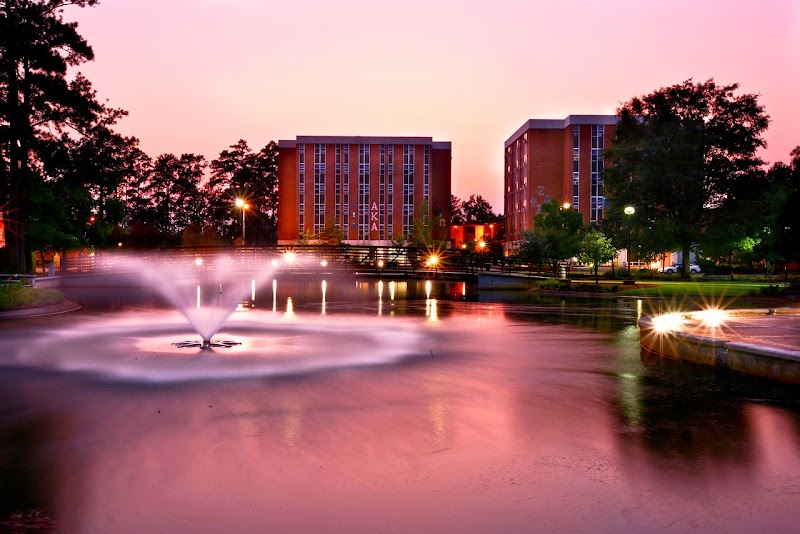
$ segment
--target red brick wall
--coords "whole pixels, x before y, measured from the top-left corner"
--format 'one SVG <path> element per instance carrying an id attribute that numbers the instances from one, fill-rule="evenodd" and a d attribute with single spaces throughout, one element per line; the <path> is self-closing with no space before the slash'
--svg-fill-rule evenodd
<path id="1" fill-rule="evenodd" d="M 297 148 L 278 147 L 278 187 L 279 193 L 278 216 L 278 240 L 281 242 L 289 240 L 293 242 L 298 238 L 298 176 Z"/>
<path id="2" fill-rule="evenodd" d="M 533 220 L 539 211 L 539 207 L 551 199 L 557 199 L 562 203 L 564 166 L 563 153 L 563 144 L 564 134 L 562 129 L 542 129 L 540 130 L 529 130 L 528 135 L 529 142 L 528 191 L 527 197 L 528 205 L 527 215 L 529 228 L 532 228 Z M 535 205 L 531 200 L 535 198 Z"/>
<path id="3" fill-rule="evenodd" d="M 451 187 L 452 173 L 451 169 L 452 149 L 435 149 L 431 146 L 430 185 L 430 204 L 432 209 L 432 213 L 435 217 L 441 211 L 441 217 L 445 222 L 444 226 L 437 227 L 434 232 L 434 239 L 444 239 L 447 237 L 452 213 L 450 200 L 451 194 Z"/>

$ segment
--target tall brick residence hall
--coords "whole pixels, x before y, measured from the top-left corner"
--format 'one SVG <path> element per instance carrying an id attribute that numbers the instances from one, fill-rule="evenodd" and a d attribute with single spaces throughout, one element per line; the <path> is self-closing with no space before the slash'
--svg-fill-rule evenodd
<path id="1" fill-rule="evenodd" d="M 570 204 L 572 208 L 582 214 L 584 223 L 602 221 L 606 202 L 604 186 L 601 176 L 604 165 L 604 148 L 611 140 L 619 117 L 612 115 L 571 115 L 562 120 L 532 119 L 523 124 L 505 143 L 504 204 L 506 220 L 504 249 L 507 255 L 519 248 L 522 232 L 533 228 L 533 219 L 540 211 L 542 205 L 553 199 Z"/>
<path id="2" fill-rule="evenodd" d="M 335 136 L 299 136 L 294 140 L 280 140 L 278 144 L 279 162 L 278 244 L 294 244 L 303 236 L 317 235 L 335 226 L 345 233 L 345 244 L 390 245 L 392 240 L 409 234 L 415 218 L 426 208 L 430 217 L 440 216 L 442 225 L 434 227 L 434 238 L 447 238 L 451 213 L 451 142 L 434 142 L 431 137 L 357 137 Z"/>

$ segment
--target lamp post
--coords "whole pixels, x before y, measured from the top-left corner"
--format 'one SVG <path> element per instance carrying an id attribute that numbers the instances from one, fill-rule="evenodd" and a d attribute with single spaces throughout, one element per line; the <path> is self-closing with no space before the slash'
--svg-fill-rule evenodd
<path id="1" fill-rule="evenodd" d="M 246 227 L 245 218 L 246 210 L 249 209 L 249 204 L 242 199 L 238 197 L 235 202 L 236 206 L 241 209 L 242 213 L 242 246 L 245 246 Z"/>
<path id="2" fill-rule="evenodd" d="M 627 256 L 628 278 L 632 277 L 631 276 L 631 264 L 630 260 L 631 248 L 631 220 L 632 216 L 635 212 L 635 208 L 632 206 L 627 206 L 624 208 L 624 212 L 627 216 L 628 236 Z"/>

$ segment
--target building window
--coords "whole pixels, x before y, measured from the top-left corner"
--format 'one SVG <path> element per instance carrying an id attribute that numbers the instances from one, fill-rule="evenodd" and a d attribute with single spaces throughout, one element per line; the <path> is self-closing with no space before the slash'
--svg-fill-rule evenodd
<path id="1" fill-rule="evenodd" d="M 604 185 L 602 174 L 604 167 L 604 157 L 603 153 L 604 141 L 604 125 L 592 125 L 591 165 L 590 180 L 591 184 L 590 205 L 590 222 L 597 222 L 602 221 L 605 202 L 604 191 Z"/>
<path id="2" fill-rule="evenodd" d="M 423 196 L 425 201 L 429 200 L 430 182 L 430 146 L 426 145 L 424 148 L 424 171 L 423 192 Z"/>
<path id="3" fill-rule="evenodd" d="M 394 237 L 393 232 L 393 214 L 394 208 L 393 197 L 394 193 L 393 182 L 393 167 L 394 145 L 388 145 L 387 158 L 387 170 L 388 174 L 387 195 L 387 207 L 386 209 L 387 213 L 386 226 L 388 237 L 390 239 Z"/>
<path id="4" fill-rule="evenodd" d="M 314 226 L 313 230 L 315 235 L 321 234 L 325 226 L 325 201 L 326 193 L 325 189 L 326 155 L 326 145 L 322 144 L 316 144 L 314 150 Z"/>
<path id="5" fill-rule="evenodd" d="M 359 147 L 359 168 L 358 215 L 358 240 L 369 240 L 369 227 L 370 207 L 369 203 L 370 191 L 370 184 L 369 180 L 370 168 L 370 145 L 362 143 Z"/>
<path id="6" fill-rule="evenodd" d="M 299 235 L 302 235 L 304 231 L 304 226 L 305 190 L 305 144 L 299 144 L 298 147 L 298 197 L 298 225 Z"/>
<path id="7" fill-rule="evenodd" d="M 342 191 L 342 214 L 341 227 L 344 231 L 346 238 L 349 238 L 350 203 L 349 188 L 350 177 L 349 162 L 349 145 L 343 145 L 342 148 L 343 182 Z"/>
<path id="8" fill-rule="evenodd" d="M 572 205 L 574 210 L 578 211 L 580 203 L 579 193 L 580 187 L 579 158 L 580 160 L 580 126 L 573 126 L 573 168 L 572 181 L 573 185 L 572 198 Z"/>
<path id="9" fill-rule="evenodd" d="M 403 196 L 402 229 L 403 235 L 407 236 L 411 234 L 413 225 L 414 211 L 414 145 L 404 145 L 403 152 Z"/>

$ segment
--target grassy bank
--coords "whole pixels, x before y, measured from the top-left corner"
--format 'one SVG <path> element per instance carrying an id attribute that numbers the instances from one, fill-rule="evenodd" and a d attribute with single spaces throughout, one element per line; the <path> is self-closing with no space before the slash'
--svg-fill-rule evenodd
<path id="1" fill-rule="evenodd" d="M 0 311 L 7 311 L 33 308 L 58 304 L 64 302 L 64 294 L 59 291 L 54 289 L 26 287 L 15 284 L 14 285 L 0 286 Z"/>
<path id="2" fill-rule="evenodd" d="M 770 296 L 780 292 L 776 286 L 767 282 L 748 281 L 644 281 L 632 286 L 621 286 L 620 289 L 623 294 L 630 295 L 668 297 L 701 297 L 710 298 L 717 297 L 738 298 L 747 297 Z"/>

